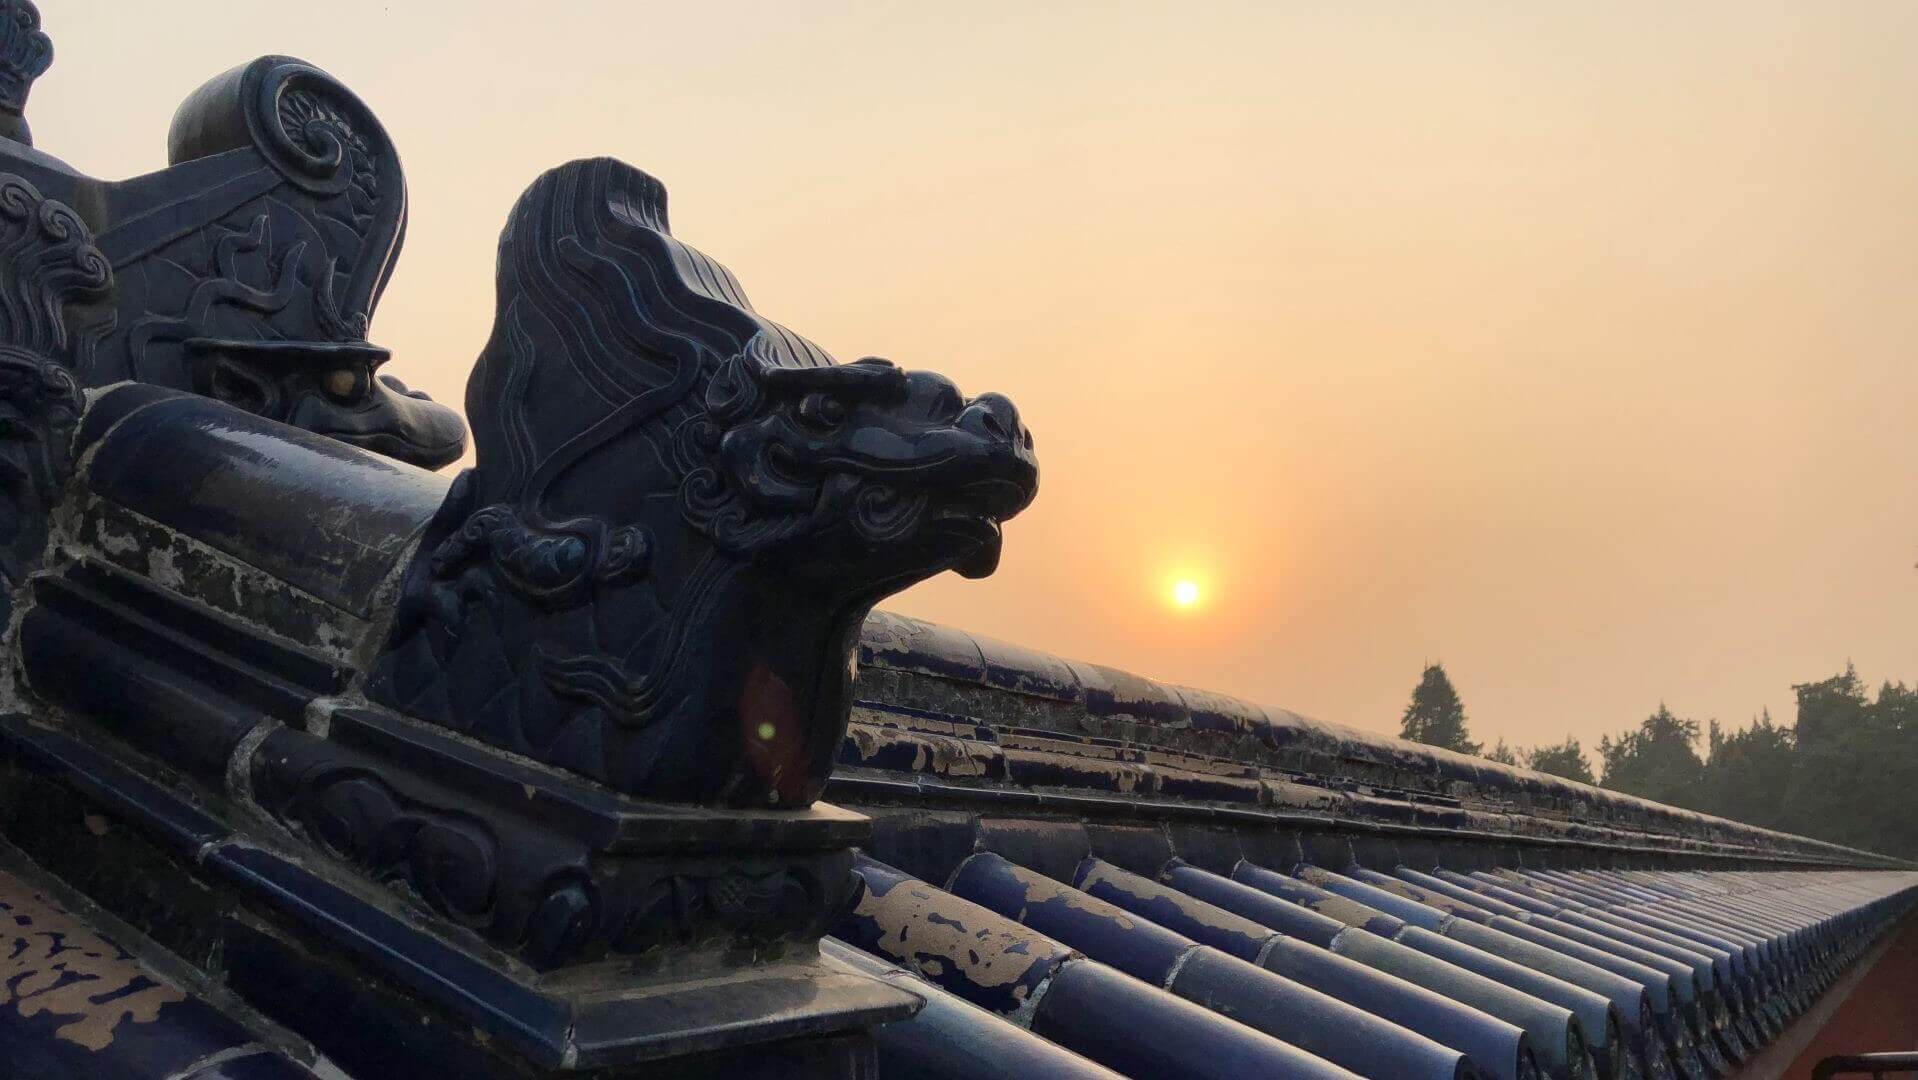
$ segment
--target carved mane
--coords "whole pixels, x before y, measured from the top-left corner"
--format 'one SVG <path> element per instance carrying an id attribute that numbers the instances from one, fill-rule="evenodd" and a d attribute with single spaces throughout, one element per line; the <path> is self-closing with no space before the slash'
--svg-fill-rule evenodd
<path id="1" fill-rule="evenodd" d="M 69 304 L 98 295 L 112 283 L 112 272 L 82 219 L 67 205 L 44 196 L 30 181 L 10 173 L 0 173 L 0 278 L 7 286 L 0 289 L 0 620 L 11 611 L 11 592 L 39 555 L 46 533 L 46 515 L 57 500 L 70 470 L 69 440 L 83 404 L 71 366 L 91 353 L 105 329 L 100 322 L 89 323 L 76 335 L 69 330 Z"/>
<path id="2" fill-rule="evenodd" d="M 602 158 L 569 163 L 541 176 L 517 203 L 500 242 L 497 325 L 469 384 L 467 407 L 480 457 L 504 467 L 488 472 L 475 493 L 485 503 L 514 503 L 531 518 L 582 497 L 569 472 L 658 415 L 691 412 L 688 399 L 720 365 L 749 351 L 763 364 L 817 368 L 834 362 L 821 348 L 755 313 L 736 279 L 725 267 L 669 235 L 665 188 L 654 178 L 617 160 Z M 694 467 L 675 445 L 655 445 L 659 462 L 677 462 L 680 476 Z"/>

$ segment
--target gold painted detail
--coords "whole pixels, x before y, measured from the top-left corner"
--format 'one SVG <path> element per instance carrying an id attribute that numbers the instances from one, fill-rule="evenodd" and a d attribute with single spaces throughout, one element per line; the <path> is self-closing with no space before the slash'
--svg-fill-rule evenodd
<path id="1" fill-rule="evenodd" d="M 1029 936 L 996 928 L 999 918 L 977 906 L 939 892 L 920 882 L 910 880 L 897 884 L 882 896 L 868 889 L 854 914 L 874 920 L 882 933 L 879 949 L 904 966 L 936 979 L 951 965 L 976 987 L 993 988 L 1016 984 L 1034 965 L 1039 956 Z M 1025 998 L 1026 986 L 1014 986 L 1012 993 L 1016 1000 Z"/>
<path id="2" fill-rule="evenodd" d="M 0 1008 L 11 1006 L 23 1019 L 45 1014 L 69 1020 L 55 1031 L 55 1036 L 96 1052 L 111 1045 L 120 1022 L 151 1023 L 165 1005 L 187 1000 L 181 991 L 153 980 L 127 952 L 15 877 L 0 873 Z"/>
<path id="3" fill-rule="evenodd" d="M 1211 904 L 1196 900 L 1159 883 L 1129 873 L 1102 861 L 1096 861 L 1077 888 L 1089 893 L 1101 884 L 1130 896 L 1146 901 L 1163 900 L 1177 908 L 1181 914 L 1200 926 L 1261 938 L 1271 936 L 1274 932 L 1249 920 Z"/>
<path id="4" fill-rule="evenodd" d="M 1060 901 L 1064 901 L 1069 909 L 1082 911 L 1112 921 L 1121 929 L 1129 931 L 1137 927 L 1137 921 L 1129 912 L 1020 866 L 1010 865 L 1010 871 L 1015 880 L 1025 887 L 1024 903 L 1028 905 Z"/>

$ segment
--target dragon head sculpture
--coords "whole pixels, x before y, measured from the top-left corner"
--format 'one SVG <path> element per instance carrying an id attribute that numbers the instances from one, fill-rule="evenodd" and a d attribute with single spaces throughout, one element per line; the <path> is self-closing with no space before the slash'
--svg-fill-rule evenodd
<path id="1" fill-rule="evenodd" d="M 1026 507 L 1036 491 L 1037 469 L 1032 439 L 1011 402 L 997 393 L 966 400 L 951 381 L 933 372 L 907 372 L 878 357 L 835 366 L 786 368 L 743 355 L 727 362 L 706 390 L 706 417 L 687 428 L 701 463 L 690 472 L 682 489 L 687 512 L 720 546 L 744 554 L 804 537 L 813 555 L 794 570 L 825 569 L 839 582 L 843 564 L 858 565 L 882 587 L 893 574 L 913 580 L 949 566 L 967 577 L 984 577 L 996 569 L 1000 545 L 999 522 Z"/>
<path id="2" fill-rule="evenodd" d="M 663 188 L 647 174 L 604 158 L 551 170 L 520 199 L 501 241 L 496 329 L 469 383 L 468 407 L 479 463 L 458 480 L 411 570 L 394 631 L 367 690 L 378 701 L 651 798 L 797 807 L 818 797 L 844 734 L 858 627 L 877 600 L 948 568 L 978 578 L 997 567 L 1001 523 L 1031 503 L 1039 479 L 1032 439 L 1009 400 L 993 393 L 968 400 L 946 378 L 872 359 L 839 365 L 816 346 L 754 312 L 730 272 L 669 234 Z"/>

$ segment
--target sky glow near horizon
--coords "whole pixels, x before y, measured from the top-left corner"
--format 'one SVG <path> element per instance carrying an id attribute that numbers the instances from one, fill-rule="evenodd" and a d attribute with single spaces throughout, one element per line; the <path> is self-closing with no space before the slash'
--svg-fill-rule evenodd
<path id="1" fill-rule="evenodd" d="M 178 0 L 163 4 L 40 0 L 57 57 L 28 108 L 40 148 L 99 176 L 161 168 L 172 109 L 205 79 L 265 52 L 294 54 L 332 71 L 370 103 L 400 146 L 413 201 L 407 248 L 370 335 L 396 355 L 388 371 L 454 404 L 491 325 L 493 244 L 515 197 L 545 167 L 607 153 L 654 172 L 671 190 L 674 233 L 729 265 L 762 311 L 848 359 L 875 353 L 1013 397 L 1036 433 L 1044 477 L 1038 504 L 1008 527 L 1003 568 L 983 583 L 945 576 L 889 602 L 891 609 L 1376 731 L 1391 731 L 1426 660 L 1445 662 L 1484 743 L 1595 742 L 1668 703 L 1677 714 L 1742 724 L 1764 707 L 1789 722 L 1792 684 L 1856 665 L 1869 680 L 1918 678 L 1918 441 L 1910 417 L 1918 388 L 1918 5 L 1727 3 L 1332 5 L 1278 3 L 877 5 L 361 2 Z M 1167 602 L 1178 574 L 1196 575 L 1203 599 L 1186 615 Z"/>

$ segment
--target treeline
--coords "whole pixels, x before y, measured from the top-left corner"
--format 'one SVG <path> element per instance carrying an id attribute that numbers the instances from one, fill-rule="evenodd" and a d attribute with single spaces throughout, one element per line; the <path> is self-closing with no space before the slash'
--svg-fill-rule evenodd
<path id="1" fill-rule="evenodd" d="M 1918 689 L 1887 682 L 1873 696 L 1852 668 L 1822 681 L 1794 685 L 1797 715 L 1793 726 L 1776 724 L 1768 712 L 1739 730 L 1677 716 L 1662 704 L 1636 727 L 1599 740 L 1597 775 L 1578 740 L 1527 749 L 1509 747 L 1501 740 L 1489 753 L 1471 739 L 1462 703 L 1441 665 L 1428 665 L 1402 719 L 1401 736 L 1760 826 L 1898 856 L 1918 857 Z"/>

